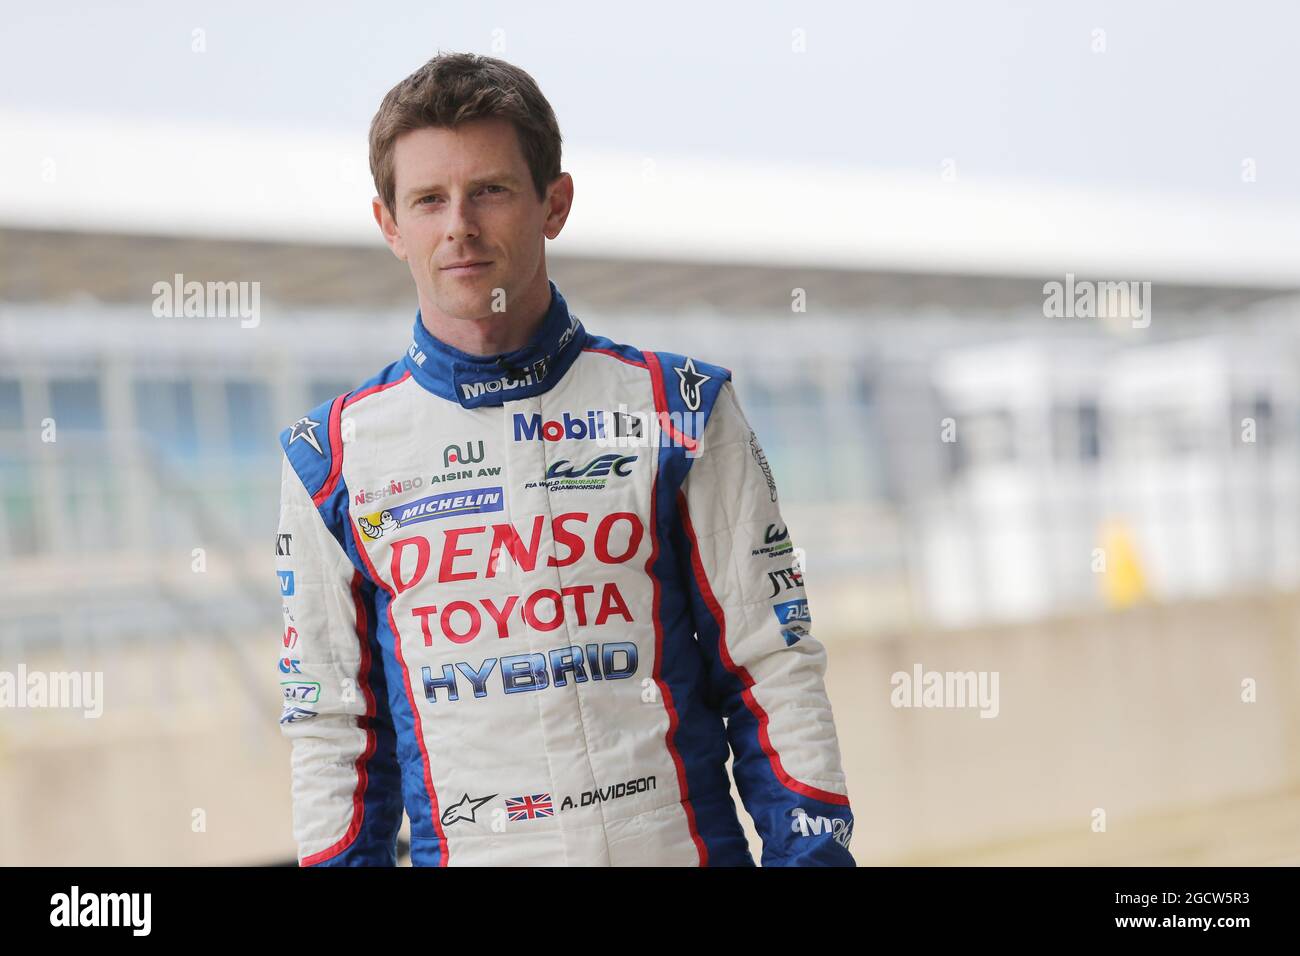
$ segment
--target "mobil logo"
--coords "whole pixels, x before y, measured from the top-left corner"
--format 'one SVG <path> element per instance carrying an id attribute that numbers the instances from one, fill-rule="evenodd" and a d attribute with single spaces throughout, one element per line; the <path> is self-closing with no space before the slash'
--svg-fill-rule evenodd
<path id="1" fill-rule="evenodd" d="M 514 431 L 514 442 L 540 440 L 552 442 L 568 439 L 585 440 L 606 437 L 605 414 L 602 410 L 589 410 L 579 416 L 565 411 L 559 419 L 544 420 L 539 412 L 528 415 L 515 413 L 513 417 Z"/>

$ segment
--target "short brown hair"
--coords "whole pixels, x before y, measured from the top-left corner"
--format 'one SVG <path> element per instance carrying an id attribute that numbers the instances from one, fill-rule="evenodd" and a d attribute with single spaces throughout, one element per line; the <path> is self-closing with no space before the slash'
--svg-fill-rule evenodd
<path id="1" fill-rule="evenodd" d="M 522 69 L 500 59 L 469 53 L 439 53 L 387 93 L 372 121 L 369 134 L 369 161 L 376 188 L 390 212 L 394 211 L 396 187 L 392 153 L 396 139 L 407 131 L 431 127 L 451 128 L 477 118 L 500 117 L 512 121 L 539 199 L 544 199 L 546 187 L 561 174 L 561 136 L 555 114 L 532 77 Z"/>

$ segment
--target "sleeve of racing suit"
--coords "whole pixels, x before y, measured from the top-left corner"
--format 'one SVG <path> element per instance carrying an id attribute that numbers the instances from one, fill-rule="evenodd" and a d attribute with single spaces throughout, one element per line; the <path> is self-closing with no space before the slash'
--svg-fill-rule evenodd
<path id="1" fill-rule="evenodd" d="M 812 635 L 802 575 L 778 508 L 776 487 L 761 448 L 727 380 L 720 391 L 679 498 L 690 563 L 697 638 L 710 670 L 710 694 L 726 719 L 736 786 L 761 838 L 763 866 L 855 865 L 848 847 L 853 821 L 831 707 L 824 687 L 827 651 Z"/>
<path id="2" fill-rule="evenodd" d="M 382 687 L 382 667 L 375 635 L 373 592 L 330 531 L 287 457 L 283 457 L 277 566 L 283 603 L 284 628 L 279 669 L 284 700 L 280 729 L 292 744 L 291 770 L 294 830 L 301 866 L 391 866 L 396 864 L 396 837 L 403 815 L 391 717 Z"/>

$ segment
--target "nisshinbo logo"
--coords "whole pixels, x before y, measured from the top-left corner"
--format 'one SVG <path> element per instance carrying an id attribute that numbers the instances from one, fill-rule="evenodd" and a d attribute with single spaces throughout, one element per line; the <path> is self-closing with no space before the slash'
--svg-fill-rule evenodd
<path id="1" fill-rule="evenodd" d="M 519 379 L 509 376 L 487 381 L 462 383 L 461 387 L 464 399 L 473 399 L 488 394 L 511 390 L 532 385 L 545 379 L 548 369 L 548 360 L 544 358 L 537 360 Z"/>
<path id="2" fill-rule="evenodd" d="M 423 477 L 417 476 L 412 479 L 400 480 L 392 480 L 387 487 L 381 487 L 376 490 L 370 490 L 362 489 L 357 491 L 354 496 L 354 504 L 367 504 L 394 495 L 405 493 L 423 487 Z"/>

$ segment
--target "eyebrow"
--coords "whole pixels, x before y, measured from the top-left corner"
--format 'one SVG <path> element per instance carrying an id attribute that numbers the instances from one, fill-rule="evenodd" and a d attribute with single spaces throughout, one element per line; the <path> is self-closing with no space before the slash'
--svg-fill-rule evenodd
<path id="1" fill-rule="evenodd" d="M 506 173 L 490 174 L 470 181 L 469 186 L 471 190 L 480 186 L 491 184 L 518 186 L 518 181 L 513 175 Z M 442 191 L 446 188 L 439 184 L 414 187 L 403 193 L 406 200 L 431 193 Z"/>

